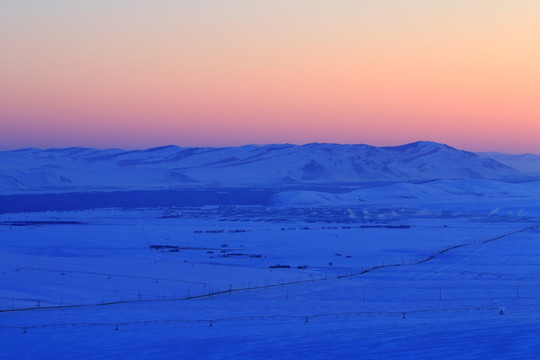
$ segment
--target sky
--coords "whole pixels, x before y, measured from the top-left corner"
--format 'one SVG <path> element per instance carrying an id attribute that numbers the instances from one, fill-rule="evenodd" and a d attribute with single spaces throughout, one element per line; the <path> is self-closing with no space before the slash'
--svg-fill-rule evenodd
<path id="1" fill-rule="evenodd" d="M 172 144 L 183 146 L 231 146 L 247 144 L 328 142 L 396 145 L 421 140 L 437 141 L 467 150 L 540 153 L 540 0 L 327 0 L 91 0 L 0 0 L 0 148 L 89 146 L 100 148 L 117 147 L 130 149 Z"/>

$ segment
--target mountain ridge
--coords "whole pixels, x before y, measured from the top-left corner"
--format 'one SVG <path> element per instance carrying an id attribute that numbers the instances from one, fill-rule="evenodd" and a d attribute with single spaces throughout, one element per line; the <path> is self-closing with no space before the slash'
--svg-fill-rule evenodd
<path id="1" fill-rule="evenodd" d="M 249 145 L 234 147 L 184 147 L 169 145 L 140 150 L 105 149 L 83 148 L 79 147 L 46 149 L 30 148 L 0 152 L 0 176 L 5 180 L 0 183 L 0 190 L 51 191 L 59 190 L 112 188 L 119 189 L 159 189 L 198 185 L 221 186 L 267 186 L 287 184 L 347 184 L 380 181 L 384 182 L 425 181 L 436 179 L 489 179 L 509 181 L 527 180 L 527 175 L 501 162 L 447 145 L 429 141 L 419 141 L 403 145 L 379 147 L 363 144 L 310 143 L 302 145 L 288 144 Z"/>

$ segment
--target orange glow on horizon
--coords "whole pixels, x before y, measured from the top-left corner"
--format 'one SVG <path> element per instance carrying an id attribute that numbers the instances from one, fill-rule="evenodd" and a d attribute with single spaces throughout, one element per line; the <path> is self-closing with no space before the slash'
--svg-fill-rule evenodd
<path id="1" fill-rule="evenodd" d="M 181 146 L 240 145 L 248 143 L 319 142 L 362 143 L 389 145 L 419 140 L 434 140 L 469 150 L 490 150 L 540 153 L 540 47 L 538 43 L 540 2 L 492 0 L 488 5 L 461 0 L 446 4 L 424 0 L 370 2 L 342 0 L 331 3 L 295 0 L 261 3 L 237 1 L 178 3 L 161 0 L 152 4 L 107 3 L 47 5 L 36 0 L 26 5 L 5 5 L 0 17 L 0 42 L 5 50 L 0 58 L 0 141 L 4 148 L 78 146 L 139 148 L 173 143 Z"/>

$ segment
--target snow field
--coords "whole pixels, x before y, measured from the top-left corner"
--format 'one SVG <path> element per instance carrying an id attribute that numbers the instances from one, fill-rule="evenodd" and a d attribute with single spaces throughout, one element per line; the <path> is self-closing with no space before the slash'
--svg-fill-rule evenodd
<path id="1" fill-rule="evenodd" d="M 348 223 L 274 223 L 263 221 L 227 221 L 223 216 L 163 218 L 161 209 L 145 209 L 2 215 L 0 230 L 2 246 L 0 309 L 0 350 L 2 358 L 179 358 L 397 358 L 529 358 L 540 351 L 535 333 L 540 327 L 540 289 L 538 233 L 537 228 L 500 237 L 536 224 L 516 217 L 512 222 L 489 222 L 489 216 L 473 222 L 463 217 L 442 218 L 413 216 L 399 219 L 410 228 L 360 228 Z M 29 220 L 77 219 L 84 224 L 46 224 L 23 226 L 6 225 L 8 221 Z M 179 252 L 152 250 L 149 245 L 178 246 Z M 292 268 L 268 268 L 279 263 Z"/>

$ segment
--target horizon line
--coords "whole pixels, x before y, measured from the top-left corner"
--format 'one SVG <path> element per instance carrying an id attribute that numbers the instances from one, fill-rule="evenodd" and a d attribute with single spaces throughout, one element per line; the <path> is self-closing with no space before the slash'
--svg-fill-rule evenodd
<path id="1" fill-rule="evenodd" d="M 477 154 L 481 154 L 496 153 L 520 156 L 525 155 L 529 155 L 540 156 L 540 154 L 531 153 L 527 152 L 523 153 L 519 153 L 505 152 L 497 150 L 477 151 L 473 151 L 456 147 L 445 143 L 429 140 L 419 140 L 395 145 L 384 145 L 380 146 L 363 143 L 348 143 L 324 142 L 288 143 L 290 142 L 276 143 L 262 143 L 264 144 L 249 143 L 241 145 L 223 146 L 183 146 L 176 144 L 172 144 L 153 146 L 146 148 L 133 148 L 129 149 L 117 147 L 104 147 L 104 148 L 89 146 L 48 147 L 44 148 L 38 147 L 27 147 L 8 149 L 0 149 L 0 152 L 11 152 L 35 150 L 42 151 L 62 150 L 73 149 L 91 149 L 99 151 L 115 150 L 128 152 L 133 151 L 146 151 L 176 147 L 180 149 L 196 149 L 209 148 L 214 149 L 237 148 L 253 146 L 254 147 L 279 146 L 295 146 L 299 147 L 318 144 L 323 145 L 352 146 L 367 146 L 375 148 L 393 148 L 423 143 L 430 144 L 428 143 L 448 146 L 458 150 L 465 151 Z"/>

